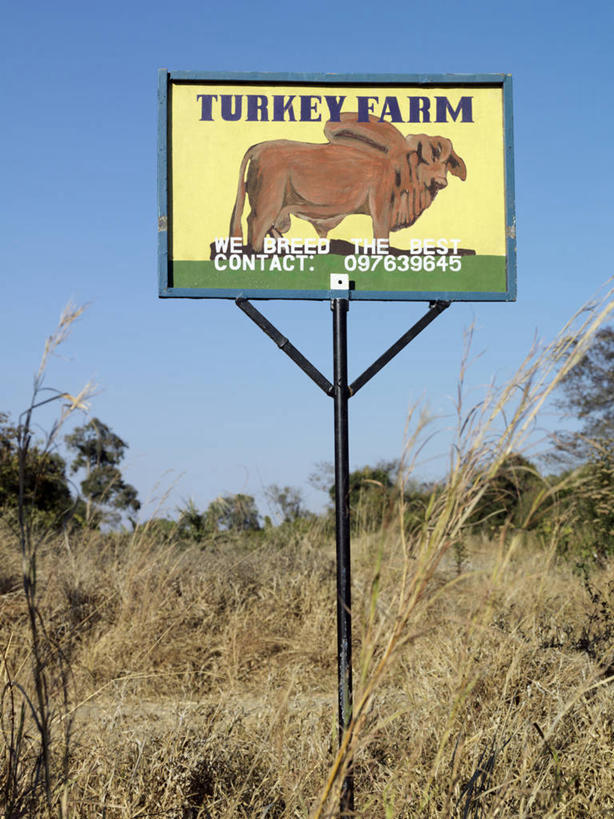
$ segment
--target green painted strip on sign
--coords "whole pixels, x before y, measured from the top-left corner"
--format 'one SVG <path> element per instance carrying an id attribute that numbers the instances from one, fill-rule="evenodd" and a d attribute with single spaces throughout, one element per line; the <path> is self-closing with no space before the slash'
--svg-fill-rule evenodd
<path id="1" fill-rule="evenodd" d="M 506 260 L 504 256 L 442 256 L 390 257 L 389 266 L 395 265 L 396 269 L 386 271 L 383 256 L 346 257 L 337 255 L 317 255 L 313 257 L 277 257 L 277 262 L 292 269 L 271 269 L 271 257 L 262 261 L 264 270 L 260 270 L 261 262 L 256 258 L 255 262 L 256 270 L 216 270 L 214 261 L 173 261 L 172 266 L 172 287 L 179 288 L 235 289 L 242 290 L 256 289 L 287 290 L 329 290 L 331 274 L 348 273 L 352 288 L 357 291 L 478 292 L 506 293 Z M 350 267 L 362 258 L 369 260 L 369 264 L 376 268 L 364 272 L 359 269 L 348 270 L 344 265 L 351 259 Z M 433 263 L 435 269 L 414 271 L 410 265 L 413 257 L 415 263 L 429 267 Z M 460 271 L 455 270 L 460 261 Z M 453 257 L 458 261 L 451 264 Z"/>

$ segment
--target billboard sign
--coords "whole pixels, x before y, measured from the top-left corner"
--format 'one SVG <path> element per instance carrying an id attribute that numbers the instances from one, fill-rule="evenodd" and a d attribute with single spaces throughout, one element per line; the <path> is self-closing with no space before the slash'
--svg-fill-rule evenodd
<path id="1" fill-rule="evenodd" d="M 511 79 L 508 75 L 446 75 L 406 76 L 222 74 L 159 71 L 159 291 L 161 297 L 327 299 L 345 289 L 350 300 L 514 300 L 516 296 L 512 134 Z"/>

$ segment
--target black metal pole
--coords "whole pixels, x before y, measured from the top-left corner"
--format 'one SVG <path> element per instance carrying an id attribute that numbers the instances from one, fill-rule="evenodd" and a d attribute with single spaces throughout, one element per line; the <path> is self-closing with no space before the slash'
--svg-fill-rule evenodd
<path id="1" fill-rule="evenodd" d="M 351 607 L 350 536 L 348 403 L 349 397 L 347 369 L 347 313 L 350 305 L 347 299 L 332 299 L 331 307 L 333 312 L 334 377 L 335 487 L 337 579 L 337 637 L 338 659 L 338 713 L 340 742 L 348 727 L 352 715 Z M 350 767 L 343 782 L 340 806 L 341 816 L 354 815 L 354 790 L 353 775 Z"/>

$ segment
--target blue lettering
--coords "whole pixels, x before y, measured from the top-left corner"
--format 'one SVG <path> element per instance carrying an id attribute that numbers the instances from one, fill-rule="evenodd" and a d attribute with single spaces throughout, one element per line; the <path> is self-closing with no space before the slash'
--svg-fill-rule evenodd
<path id="1" fill-rule="evenodd" d="M 415 97 L 413 96 L 408 98 L 409 100 L 409 111 L 410 113 L 408 122 L 430 122 L 430 98 L 421 96 Z"/>
<path id="2" fill-rule="evenodd" d="M 212 103 L 213 99 L 217 100 L 219 96 L 208 94 L 200 94 L 196 96 L 196 99 L 201 101 L 201 114 L 200 121 L 212 121 Z"/>
<path id="3" fill-rule="evenodd" d="M 221 111 L 222 119 L 226 121 L 236 121 L 241 118 L 242 110 L 242 95 L 234 95 L 235 104 L 233 112 L 232 103 L 233 95 L 221 95 Z"/>
<path id="4" fill-rule="evenodd" d="M 346 98 L 345 96 L 338 97 L 332 96 L 325 96 L 325 100 L 328 106 L 329 110 L 330 117 L 330 121 L 336 122 L 340 122 L 340 115 L 341 109 Z"/>
<path id="5" fill-rule="evenodd" d="M 442 97 L 436 96 L 436 122 L 446 122 L 448 112 L 455 123 L 460 113 L 461 117 L 461 122 L 473 122 L 472 111 L 472 96 L 465 96 L 461 97 L 455 110 L 450 103 L 447 97 Z"/>
<path id="6" fill-rule="evenodd" d="M 294 95 L 288 97 L 284 103 L 285 95 L 275 95 L 273 99 L 273 121 L 284 121 L 286 111 L 288 114 L 288 121 L 296 121 L 295 115 L 293 107 Z"/>
<path id="7" fill-rule="evenodd" d="M 369 122 L 369 113 L 373 113 L 373 102 L 369 102 L 372 100 L 377 102 L 379 101 L 379 97 L 373 96 L 357 96 L 358 106 L 358 122 Z"/>
<path id="8" fill-rule="evenodd" d="M 301 121 L 308 122 L 316 122 L 321 121 L 321 115 L 311 116 L 317 112 L 317 104 L 315 101 L 321 102 L 321 97 L 316 95 L 301 95 L 300 99 L 301 101 L 300 107 L 301 111 L 300 117 Z"/>
<path id="9" fill-rule="evenodd" d="M 398 102 L 396 97 L 387 96 L 385 99 L 380 117 L 380 122 L 385 120 L 383 119 L 388 116 L 392 122 L 403 122 Z"/>
<path id="10" fill-rule="evenodd" d="M 268 121 L 268 101 L 266 96 L 262 95 L 247 95 L 247 121 Z"/>

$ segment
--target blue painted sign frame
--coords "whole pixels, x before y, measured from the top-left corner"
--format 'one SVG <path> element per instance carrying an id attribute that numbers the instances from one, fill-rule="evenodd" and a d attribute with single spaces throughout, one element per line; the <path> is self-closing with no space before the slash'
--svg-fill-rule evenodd
<path id="1" fill-rule="evenodd" d="M 349 289 L 343 293 L 351 301 L 512 301 L 516 299 L 516 230 L 514 186 L 512 77 L 504 74 L 419 74 L 415 75 L 385 74 L 242 73 L 232 72 L 168 71 L 161 68 L 158 80 L 158 262 L 159 294 L 161 298 L 286 299 L 325 300 L 340 296 L 339 289 L 300 290 L 296 289 L 208 288 L 175 286 L 173 276 L 173 261 L 171 257 L 173 218 L 171 196 L 172 127 L 170 113 L 173 88 L 177 85 L 227 83 L 249 87 L 268 86 L 358 86 L 362 88 L 389 86 L 425 87 L 498 88 L 502 89 L 504 149 L 505 240 L 506 244 L 505 289 L 494 291 L 412 290 L 360 291 Z"/>

